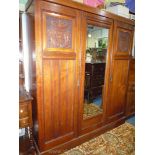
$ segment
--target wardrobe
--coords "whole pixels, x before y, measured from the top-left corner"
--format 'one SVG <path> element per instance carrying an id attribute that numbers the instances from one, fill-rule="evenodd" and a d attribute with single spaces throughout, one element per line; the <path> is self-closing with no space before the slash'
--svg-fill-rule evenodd
<path id="1" fill-rule="evenodd" d="M 69 0 L 37 0 L 33 2 L 34 10 L 35 47 L 35 51 L 32 51 L 32 57 L 31 61 L 33 78 L 32 81 L 31 94 L 33 97 L 33 118 L 34 130 L 33 128 L 34 138 L 39 154 L 58 154 L 62 153 L 67 149 L 74 147 L 115 127 L 125 122 L 127 111 L 127 95 L 130 63 L 132 59 L 132 49 L 134 29 L 134 21 L 94 8 Z M 100 74 L 98 69 L 93 68 L 94 76 L 86 74 L 86 63 L 95 66 L 94 64 L 105 63 L 104 68 Z M 86 92 L 86 77 L 90 76 L 93 77 L 93 86 L 89 93 L 94 94 L 92 100 L 88 100 Z M 91 55 L 91 59 L 86 59 Z M 96 103 L 96 100 L 101 102 Z M 91 114 L 90 109 L 93 109 Z M 97 82 L 101 80 L 101 83 Z"/>

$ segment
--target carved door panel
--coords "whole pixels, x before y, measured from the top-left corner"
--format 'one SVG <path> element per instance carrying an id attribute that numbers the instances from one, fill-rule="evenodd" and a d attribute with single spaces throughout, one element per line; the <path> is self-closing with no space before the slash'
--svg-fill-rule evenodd
<path id="1" fill-rule="evenodd" d="M 107 111 L 106 109 L 107 117 L 108 121 L 113 121 L 118 119 L 125 115 L 126 98 L 126 94 L 128 81 L 128 74 L 129 64 L 129 60 L 113 60 L 112 72 L 111 77 L 109 80 L 110 85 L 109 90 L 109 100 L 107 106 Z"/>
<path id="2" fill-rule="evenodd" d="M 127 57 L 131 56 L 133 40 L 134 27 L 131 25 L 126 24 L 121 22 L 115 22 L 115 26 L 114 39 L 115 42 L 114 47 L 114 56 L 123 56 Z"/>
<path id="3" fill-rule="evenodd" d="M 76 98 L 77 94 L 77 83 L 78 49 L 78 30 L 77 26 L 78 20 L 78 13 L 76 10 L 55 4 L 50 3 L 41 1 L 36 14 L 36 49 L 37 53 L 36 57 L 37 77 L 37 87 L 38 117 L 39 131 L 38 133 L 39 139 L 38 143 L 41 151 L 47 150 L 47 149 L 66 142 L 74 138 L 76 135 L 77 125 L 76 127 L 77 111 L 77 102 Z"/>

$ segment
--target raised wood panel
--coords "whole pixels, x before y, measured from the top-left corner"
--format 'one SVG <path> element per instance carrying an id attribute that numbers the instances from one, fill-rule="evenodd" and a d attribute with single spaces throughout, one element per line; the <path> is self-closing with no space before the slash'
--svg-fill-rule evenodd
<path id="1" fill-rule="evenodd" d="M 43 63 L 43 75 L 44 79 L 43 81 L 44 87 L 43 91 L 44 97 L 44 111 L 45 123 L 44 121 L 45 127 L 45 141 L 49 141 L 49 140 L 57 138 L 74 131 L 74 115 L 75 111 L 74 104 L 74 87 L 75 83 L 74 82 L 75 76 L 74 61 L 56 61 L 44 60 Z"/>
<path id="2" fill-rule="evenodd" d="M 43 41 L 42 39 L 43 45 L 43 58 L 50 59 L 50 58 L 55 59 L 67 59 L 65 60 L 71 59 L 75 59 L 76 55 L 75 49 L 76 41 L 76 25 L 77 11 L 70 8 L 69 8 L 55 4 L 51 4 L 43 1 L 42 0 L 41 5 L 42 13 L 41 11 L 42 17 L 42 35 Z"/>
<path id="3" fill-rule="evenodd" d="M 133 39 L 134 27 L 130 25 L 126 24 L 122 22 L 117 22 L 116 20 L 115 25 L 114 40 L 115 41 L 114 46 L 114 55 L 115 57 L 119 56 L 130 57 L 131 55 L 132 49 Z"/>
<path id="4" fill-rule="evenodd" d="M 109 91 L 109 103 L 108 101 L 106 112 L 107 110 L 107 115 L 108 121 L 111 121 L 119 118 L 123 116 L 124 116 L 126 103 L 126 93 L 127 89 L 128 77 L 129 61 L 127 60 L 113 60 L 113 65 L 111 78 L 109 80 L 110 84 Z"/>
<path id="5" fill-rule="evenodd" d="M 73 26 L 72 19 L 66 18 L 57 14 L 55 16 L 49 15 L 47 15 L 45 20 L 46 26 L 46 47 L 49 48 L 70 48 L 68 49 L 72 48 L 72 28 Z"/>
<path id="6" fill-rule="evenodd" d="M 118 34 L 118 41 L 119 39 L 118 45 L 118 49 L 116 49 L 120 52 L 125 52 L 129 50 L 130 46 L 129 42 L 130 42 L 129 38 L 130 40 L 130 36 L 128 32 L 122 30 L 118 30 L 120 31 Z"/>
<path id="7" fill-rule="evenodd" d="M 43 39 L 43 43 L 44 51 L 64 51 L 69 52 L 73 51 L 74 47 L 74 41 L 75 35 L 74 33 L 75 21 L 74 17 L 70 17 L 62 15 L 57 13 L 51 12 L 52 13 L 48 13 L 44 11 L 42 12 L 43 16 L 43 35 L 44 33 Z"/>

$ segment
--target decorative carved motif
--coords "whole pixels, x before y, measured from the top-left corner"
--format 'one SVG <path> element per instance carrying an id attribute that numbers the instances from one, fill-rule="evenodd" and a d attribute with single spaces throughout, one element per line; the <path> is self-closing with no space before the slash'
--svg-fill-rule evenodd
<path id="1" fill-rule="evenodd" d="M 46 33 L 47 39 L 46 37 L 47 41 L 47 48 L 71 48 L 72 46 L 72 21 L 68 19 L 63 19 L 58 17 L 50 16 L 46 16 Z"/>
<path id="2" fill-rule="evenodd" d="M 118 51 L 121 52 L 128 52 L 130 45 L 129 41 L 130 43 L 130 36 L 128 32 L 120 31 L 119 32 L 119 37 L 118 35 L 119 40 L 118 45 Z"/>

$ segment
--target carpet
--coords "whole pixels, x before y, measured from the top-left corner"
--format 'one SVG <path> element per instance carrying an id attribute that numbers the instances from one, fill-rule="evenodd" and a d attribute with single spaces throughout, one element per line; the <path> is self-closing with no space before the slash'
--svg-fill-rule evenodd
<path id="1" fill-rule="evenodd" d="M 135 149 L 135 127 L 128 123 L 124 123 L 124 124 L 99 136 L 72 149 L 60 155 L 134 155 Z"/>
<path id="2" fill-rule="evenodd" d="M 84 112 L 83 117 L 84 119 L 89 118 L 95 116 L 99 114 L 102 114 L 102 109 L 98 106 L 92 103 L 88 104 L 86 104 L 88 103 L 84 104 Z"/>

